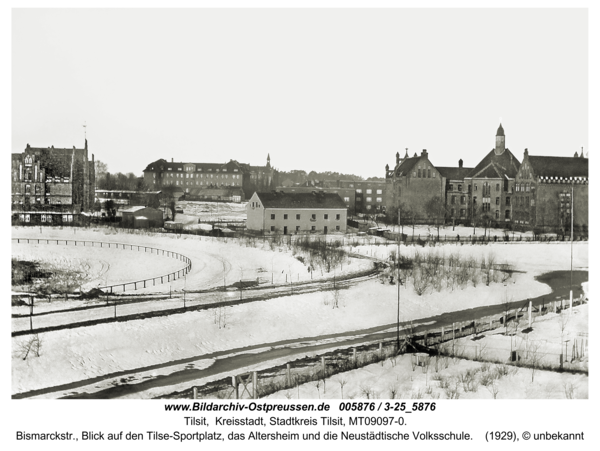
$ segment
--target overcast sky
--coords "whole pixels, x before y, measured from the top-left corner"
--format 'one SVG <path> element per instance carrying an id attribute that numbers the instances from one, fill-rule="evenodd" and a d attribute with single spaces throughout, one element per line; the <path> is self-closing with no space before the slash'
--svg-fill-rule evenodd
<path id="1" fill-rule="evenodd" d="M 365 176 L 383 176 L 386 162 L 393 166 L 396 152 L 413 154 L 427 148 L 434 166 L 456 166 L 460 157 L 471 168 L 493 148 L 500 117 L 506 134 L 506 145 L 521 161 L 525 147 L 533 155 L 570 156 L 588 146 L 588 17 L 585 9 L 382 9 L 126 10 L 20 9 L 12 12 L 12 152 L 22 152 L 27 143 L 36 147 L 83 147 L 85 121 L 90 151 L 113 172 L 133 172 L 140 175 L 147 164 L 159 158 L 190 162 L 225 162 L 231 159 L 256 165 L 265 164 L 267 153 L 277 169 L 329 170 Z"/>

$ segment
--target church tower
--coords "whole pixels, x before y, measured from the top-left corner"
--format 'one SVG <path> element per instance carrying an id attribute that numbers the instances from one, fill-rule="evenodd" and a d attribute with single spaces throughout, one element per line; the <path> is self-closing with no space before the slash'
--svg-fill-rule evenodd
<path id="1" fill-rule="evenodd" d="M 267 163 L 266 168 L 269 169 L 271 168 L 270 159 L 270 154 L 268 154 L 267 159 Z"/>
<path id="2" fill-rule="evenodd" d="M 505 149 L 505 134 L 502 125 L 501 123 L 497 131 L 496 137 L 496 141 L 495 150 L 494 148 L 495 155 L 501 155 L 504 153 Z"/>

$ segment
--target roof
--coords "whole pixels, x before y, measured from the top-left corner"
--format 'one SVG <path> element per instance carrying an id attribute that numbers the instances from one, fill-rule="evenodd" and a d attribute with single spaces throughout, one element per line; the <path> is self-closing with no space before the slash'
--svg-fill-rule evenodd
<path id="1" fill-rule="evenodd" d="M 508 148 L 501 155 L 496 155 L 493 148 L 467 176 L 471 178 L 509 178 L 515 178 L 515 177 L 520 166 L 520 163 Z"/>
<path id="2" fill-rule="evenodd" d="M 123 213 L 127 212 L 128 213 L 133 213 L 143 209 L 148 208 L 144 206 L 135 206 L 127 209 L 123 209 L 122 212 Z"/>
<path id="3" fill-rule="evenodd" d="M 588 177 L 588 170 L 589 164 L 587 158 L 573 157 L 534 156 L 529 156 L 528 160 L 536 176 L 545 177 Z"/>
<path id="4" fill-rule="evenodd" d="M 164 159 L 160 159 L 147 165 L 143 172 L 156 171 L 177 171 L 181 170 L 183 172 L 186 165 L 195 165 L 195 172 L 214 172 L 221 171 L 224 169 L 228 169 L 224 172 L 234 172 L 234 169 L 238 169 L 238 172 L 243 172 L 245 165 L 241 164 L 234 160 L 231 160 L 226 163 L 206 163 L 184 162 L 168 162 Z"/>
<path id="5" fill-rule="evenodd" d="M 417 157 L 415 153 L 415 157 L 407 158 L 405 158 L 402 162 L 395 170 L 395 174 L 396 176 L 407 175 L 413 168 L 420 159 L 421 157 Z"/>
<path id="6" fill-rule="evenodd" d="M 456 167 L 435 167 L 440 173 L 443 177 L 445 177 L 448 181 L 453 180 L 463 180 L 474 168 Z"/>
<path id="7" fill-rule="evenodd" d="M 259 198 L 265 208 L 297 208 L 342 209 L 347 210 L 346 205 L 337 193 L 327 193 L 319 191 L 314 191 L 310 193 L 268 192 L 255 193 Z"/>
<path id="8" fill-rule="evenodd" d="M 504 131 L 501 123 L 499 127 L 500 128 L 498 128 L 496 136 L 505 136 Z"/>

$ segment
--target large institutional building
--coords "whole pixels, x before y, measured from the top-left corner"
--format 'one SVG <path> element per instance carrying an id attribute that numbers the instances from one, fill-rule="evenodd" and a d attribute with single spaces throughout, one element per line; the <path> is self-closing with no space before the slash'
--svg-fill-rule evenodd
<path id="1" fill-rule="evenodd" d="M 477 224 L 498 227 L 515 226 L 525 229 L 536 228 L 541 231 L 563 231 L 570 228 L 570 196 L 574 195 L 574 228 L 580 232 L 587 233 L 588 217 L 588 160 L 583 155 L 571 157 L 530 157 L 526 149 L 522 165 L 506 145 L 504 128 L 500 125 L 496 134 L 495 147 L 473 168 L 464 167 L 461 159 L 456 167 L 437 167 L 430 160 L 426 149 L 410 158 L 406 152 L 404 159 L 396 153 L 396 166 L 392 169 L 386 164 L 386 177 L 385 210 L 397 221 L 399 210 L 402 222 L 431 223 L 437 219 L 456 224 Z"/>
<path id="2" fill-rule="evenodd" d="M 159 190 L 167 186 L 173 186 L 182 190 L 188 200 L 219 200 L 239 202 L 251 196 L 255 191 L 274 188 L 276 170 L 271 167 L 270 157 L 268 154 L 266 166 L 254 166 L 231 160 L 227 163 L 195 163 L 171 162 L 161 159 L 149 164 L 144 170 L 144 182 L 149 189 Z"/>
<path id="3" fill-rule="evenodd" d="M 53 223 L 72 222 L 75 216 L 92 210 L 95 197 L 95 179 L 94 154 L 89 158 L 87 139 L 84 148 L 56 148 L 52 147 L 41 148 L 31 147 L 28 143 L 23 153 L 13 153 L 11 159 L 12 181 L 12 212 L 18 212 L 20 222 L 48 222 Z"/>

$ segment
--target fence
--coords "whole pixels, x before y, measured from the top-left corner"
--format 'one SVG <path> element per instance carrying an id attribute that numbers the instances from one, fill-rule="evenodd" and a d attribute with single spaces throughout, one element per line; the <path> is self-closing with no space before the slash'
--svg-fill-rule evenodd
<path id="1" fill-rule="evenodd" d="M 192 263 L 190 259 L 184 255 L 179 253 L 142 245 L 119 243 L 103 242 L 84 240 L 69 240 L 26 238 L 12 238 L 12 241 L 27 243 L 66 245 L 97 247 L 112 249 L 127 249 L 140 251 L 149 252 L 152 254 L 161 255 L 180 260 L 186 263 L 185 267 L 176 271 L 156 277 L 118 284 L 97 287 L 98 289 L 112 293 L 114 288 L 118 288 L 122 287 L 122 292 L 126 291 L 126 287 L 132 286 L 135 291 L 139 288 L 146 288 L 151 281 L 153 287 L 159 279 L 160 283 L 169 282 L 179 279 L 189 273 L 192 267 Z"/>
<path id="2" fill-rule="evenodd" d="M 487 347 L 476 344 L 471 345 L 457 344 L 457 339 L 509 326 L 514 329 L 523 323 L 523 317 L 527 317 L 527 326 L 531 327 L 534 318 L 569 308 L 569 302 L 564 306 L 560 301 L 552 301 L 545 305 L 534 308 L 528 303 L 499 315 L 482 317 L 475 320 L 455 323 L 450 327 L 438 327 L 415 334 L 410 327 L 401 331 L 401 353 L 419 350 L 427 353 L 412 354 L 413 371 L 416 366 L 443 365 L 443 359 L 454 358 L 493 362 L 540 369 L 546 369 L 587 372 L 587 368 L 581 368 L 576 361 L 587 354 L 588 341 L 585 334 L 570 343 L 567 352 L 541 352 L 529 343 L 511 349 Z M 333 375 L 392 358 L 398 354 L 395 339 L 371 343 L 360 346 L 334 350 L 318 356 L 303 358 L 267 369 L 232 376 L 168 396 L 184 398 L 260 398 L 281 390 L 294 390 L 300 385 L 311 381 L 315 382 L 315 390 L 326 390 L 326 379 Z M 586 302 L 583 298 L 573 300 L 573 307 Z"/>

